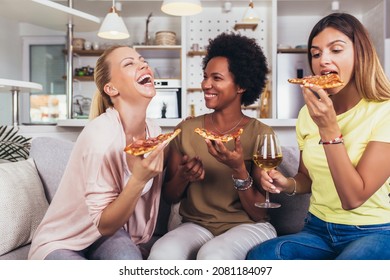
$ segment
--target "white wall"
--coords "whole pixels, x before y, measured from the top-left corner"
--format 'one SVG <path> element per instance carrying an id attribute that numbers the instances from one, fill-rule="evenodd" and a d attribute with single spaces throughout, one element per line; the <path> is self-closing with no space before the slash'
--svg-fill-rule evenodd
<path id="1" fill-rule="evenodd" d="M 277 33 L 277 38 L 278 36 L 277 43 L 279 44 L 288 45 L 293 48 L 299 45 L 306 45 L 310 33 L 312 28 L 323 16 L 278 16 L 278 20 L 277 24 L 278 28 Z"/>
<path id="2" fill-rule="evenodd" d="M 386 17 L 385 10 L 385 3 L 381 1 L 377 6 L 370 10 L 365 13 L 362 18 L 362 23 L 365 25 L 374 44 L 379 58 L 381 63 L 384 68 L 385 60 L 385 47 L 384 43 L 385 37 L 385 26 L 386 22 L 385 15 Z"/>

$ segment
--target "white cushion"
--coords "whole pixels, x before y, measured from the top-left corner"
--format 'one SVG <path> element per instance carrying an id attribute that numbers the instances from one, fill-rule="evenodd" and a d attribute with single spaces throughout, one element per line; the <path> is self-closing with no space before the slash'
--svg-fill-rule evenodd
<path id="1" fill-rule="evenodd" d="M 174 230 L 176 228 L 182 223 L 182 216 L 179 214 L 180 202 L 177 203 L 172 205 L 170 215 L 168 221 L 168 228 L 167 226 L 168 231 Z"/>
<path id="2" fill-rule="evenodd" d="M 48 207 L 48 203 L 45 196 L 42 184 L 36 169 L 33 159 L 29 159 L 23 161 L 8 163 L 4 163 L 0 164 L 0 255 L 4 254 L 26 244 L 30 243 L 33 235 L 37 227 L 41 221 Z"/>

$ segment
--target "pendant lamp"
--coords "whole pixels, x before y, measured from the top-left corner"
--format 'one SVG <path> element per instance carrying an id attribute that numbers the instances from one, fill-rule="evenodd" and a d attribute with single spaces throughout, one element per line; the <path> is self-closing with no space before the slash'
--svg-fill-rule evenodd
<path id="1" fill-rule="evenodd" d="M 199 0 L 164 0 L 162 4 L 161 9 L 164 13 L 171 15 L 178 16 L 188 16 L 197 14 L 201 12 L 202 10 L 201 1 Z"/>
<path id="2" fill-rule="evenodd" d="M 113 0 L 113 4 L 109 12 L 104 19 L 102 24 L 98 32 L 98 36 L 105 39 L 111 39 L 116 40 L 129 38 L 130 36 L 128 31 L 124 23 L 123 19 L 119 16 L 115 7 L 115 0 Z"/>
<path id="3" fill-rule="evenodd" d="M 251 0 L 242 20 L 245 23 L 258 23 L 260 19 L 254 8 L 254 5 L 252 0 Z"/>

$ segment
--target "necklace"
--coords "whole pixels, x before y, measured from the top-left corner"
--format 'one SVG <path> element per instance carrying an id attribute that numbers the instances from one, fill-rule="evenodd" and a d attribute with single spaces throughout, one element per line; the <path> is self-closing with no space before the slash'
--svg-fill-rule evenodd
<path id="1" fill-rule="evenodd" d="M 224 135 L 229 132 L 232 131 L 239 126 L 239 125 L 242 121 L 245 115 L 242 115 L 241 119 L 230 129 L 223 132 L 218 129 L 215 125 L 213 118 L 213 114 L 211 114 L 211 122 L 213 126 L 213 127 L 219 134 Z"/>

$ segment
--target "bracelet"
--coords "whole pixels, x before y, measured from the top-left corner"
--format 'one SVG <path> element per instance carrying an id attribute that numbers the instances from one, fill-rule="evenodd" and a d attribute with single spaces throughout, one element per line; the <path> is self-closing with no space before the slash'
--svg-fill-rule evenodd
<path id="1" fill-rule="evenodd" d="M 232 176 L 232 177 L 234 184 L 235 189 L 239 191 L 244 191 L 252 187 L 253 183 L 253 178 L 250 176 L 248 172 L 247 173 L 248 175 L 246 179 L 242 180 L 243 179 L 237 179 Z"/>
<path id="2" fill-rule="evenodd" d="M 328 141 L 324 141 L 321 139 L 320 138 L 319 144 L 325 145 L 330 144 L 342 144 L 344 142 L 342 134 L 340 134 L 340 136 L 335 138 L 335 139 Z"/>
<path id="3" fill-rule="evenodd" d="M 292 179 L 294 182 L 294 189 L 292 193 L 284 193 L 288 196 L 294 196 L 296 194 L 297 188 L 297 184 L 295 178 L 291 177 L 288 179 Z"/>

